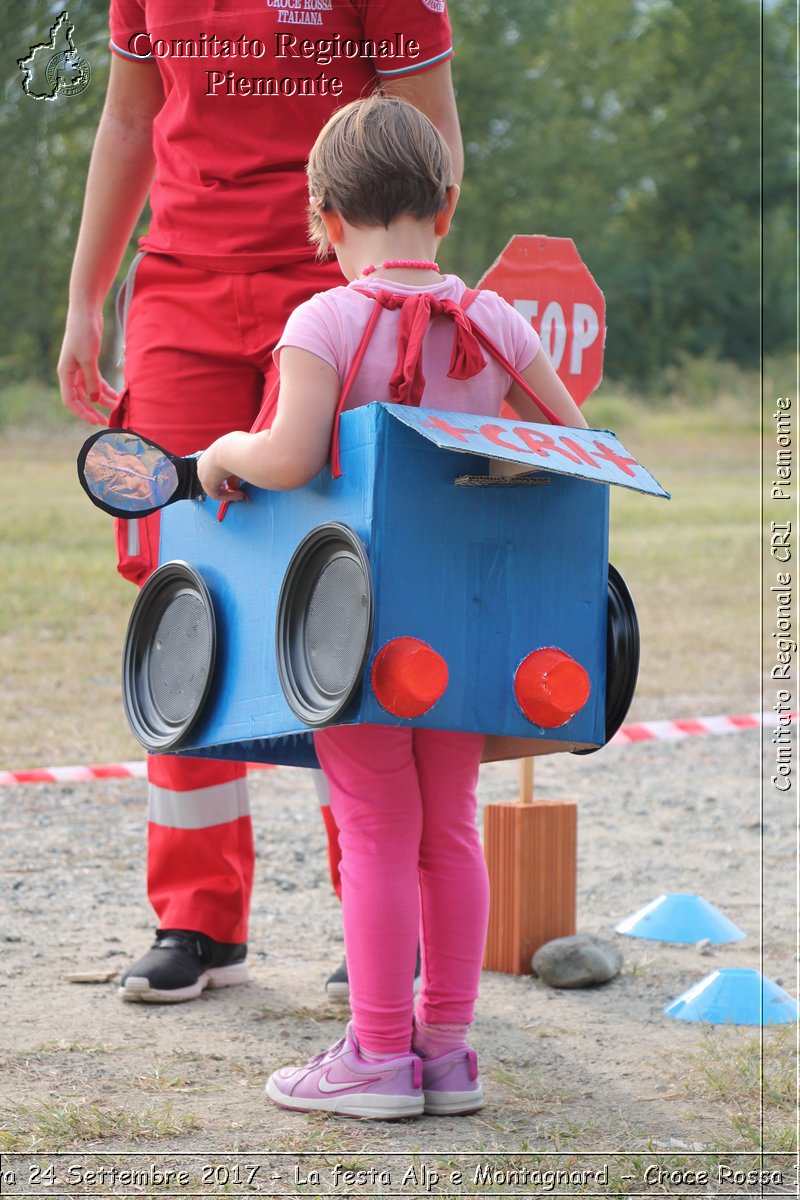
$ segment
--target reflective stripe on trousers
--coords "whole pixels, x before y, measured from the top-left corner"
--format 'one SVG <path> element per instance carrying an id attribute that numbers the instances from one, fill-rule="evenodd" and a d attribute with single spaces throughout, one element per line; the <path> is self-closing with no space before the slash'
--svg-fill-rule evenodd
<path id="1" fill-rule="evenodd" d="M 176 829 L 197 830 L 225 824 L 233 820 L 251 816 L 246 778 L 186 791 L 176 791 L 150 784 L 148 795 L 148 818 L 150 822 Z"/>
<path id="2" fill-rule="evenodd" d="M 253 878 L 254 852 L 245 765 L 237 763 L 159 756 L 149 756 L 148 895 L 158 917 L 159 927 L 198 930 L 225 943 L 246 943 L 248 917 Z"/>

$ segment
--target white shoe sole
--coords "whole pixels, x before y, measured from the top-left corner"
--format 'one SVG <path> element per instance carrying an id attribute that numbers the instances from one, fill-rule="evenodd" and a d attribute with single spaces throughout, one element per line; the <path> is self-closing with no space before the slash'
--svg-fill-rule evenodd
<path id="1" fill-rule="evenodd" d="M 336 981 L 332 983 L 329 981 L 326 985 L 326 993 L 329 1000 L 338 1003 L 348 1003 L 350 995 L 349 981 L 345 982 Z M 421 976 L 416 976 L 414 980 L 414 992 L 416 996 L 421 987 Z"/>
<path id="2" fill-rule="evenodd" d="M 302 1112 L 319 1111 L 331 1112 L 338 1115 L 369 1119 L 397 1120 L 421 1116 L 424 1111 L 424 1097 L 396 1096 L 364 1093 L 348 1096 L 335 1096 L 318 1100 L 293 1097 L 282 1092 L 270 1078 L 266 1085 L 266 1095 L 281 1108 Z"/>
<path id="3" fill-rule="evenodd" d="M 222 967 L 211 968 L 202 974 L 195 983 L 184 988 L 159 990 L 150 986 L 149 980 L 145 977 L 129 976 L 119 988 L 119 995 L 124 1000 L 134 1002 L 167 1003 L 178 1003 L 188 1001 L 198 997 L 206 989 L 215 989 L 238 985 L 248 981 L 247 962 Z"/>
<path id="4" fill-rule="evenodd" d="M 426 1114 L 435 1115 L 466 1115 L 477 1111 L 484 1106 L 484 1098 L 482 1089 L 479 1085 L 477 1090 L 462 1092 L 448 1092 L 431 1090 L 424 1093 L 424 1110 Z"/>

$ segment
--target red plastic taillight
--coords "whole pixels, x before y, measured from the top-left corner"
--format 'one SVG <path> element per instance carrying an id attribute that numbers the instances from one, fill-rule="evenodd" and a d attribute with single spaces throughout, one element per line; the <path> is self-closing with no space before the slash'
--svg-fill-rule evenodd
<path id="1" fill-rule="evenodd" d="M 554 647 L 536 649 L 522 661 L 516 671 L 514 681 L 515 696 L 522 711 L 531 722 L 545 728 L 556 728 L 562 726 L 584 706 L 590 694 L 590 681 L 586 670 L 567 653 Z"/>
<path id="2" fill-rule="evenodd" d="M 410 637 L 400 637 L 389 640 L 378 652 L 373 662 L 371 680 L 374 693 L 382 707 L 395 716 L 406 718 L 418 717 L 428 711 L 445 692 L 448 681 L 448 667 L 443 657 L 421 640 Z"/>

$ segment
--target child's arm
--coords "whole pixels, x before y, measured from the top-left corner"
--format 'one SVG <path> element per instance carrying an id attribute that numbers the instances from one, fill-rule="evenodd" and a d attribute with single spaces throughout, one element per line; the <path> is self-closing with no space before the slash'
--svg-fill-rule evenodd
<path id="1" fill-rule="evenodd" d="M 207 494 L 218 501 L 243 499 L 243 492 L 226 490 L 223 485 L 230 475 L 271 491 L 299 488 L 316 476 L 328 460 L 333 421 L 340 390 L 340 381 L 337 372 L 321 358 L 307 350 L 285 345 L 280 351 L 280 388 L 276 418 L 271 428 L 256 433 L 234 432 L 224 435 L 212 444 L 198 460 L 198 477 Z"/>
<path id="2" fill-rule="evenodd" d="M 560 419 L 563 425 L 586 429 L 587 422 L 553 367 L 541 347 L 530 365 L 520 373 L 535 393 Z M 532 423 L 541 423 L 546 420 L 540 410 L 518 385 L 514 382 L 506 397 L 507 401 L 521 419 Z"/>

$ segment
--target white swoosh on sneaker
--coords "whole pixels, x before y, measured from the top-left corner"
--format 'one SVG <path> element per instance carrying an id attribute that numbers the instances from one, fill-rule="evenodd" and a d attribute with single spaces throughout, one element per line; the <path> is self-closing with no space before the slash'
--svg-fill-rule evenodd
<path id="1" fill-rule="evenodd" d="M 324 1093 L 334 1093 L 348 1090 L 378 1081 L 378 1076 L 373 1078 L 342 1083 L 335 1083 L 330 1081 L 326 1072 L 320 1076 L 317 1085 L 320 1091 Z"/>

